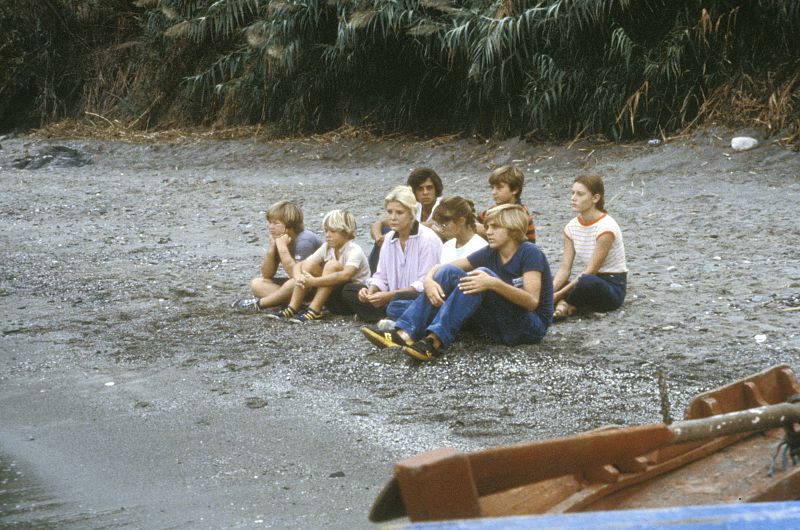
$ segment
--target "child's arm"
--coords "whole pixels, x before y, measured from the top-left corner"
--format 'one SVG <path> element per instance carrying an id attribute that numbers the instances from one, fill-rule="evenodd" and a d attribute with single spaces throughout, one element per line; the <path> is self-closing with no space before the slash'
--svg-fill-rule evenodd
<path id="1" fill-rule="evenodd" d="M 339 271 L 316 277 L 306 272 L 303 273 L 304 279 L 304 285 L 307 287 L 329 287 L 339 285 L 350 281 L 358 271 L 357 267 L 351 265 L 347 265 L 340 271 Z"/>
<path id="2" fill-rule="evenodd" d="M 528 311 L 534 311 L 539 305 L 541 286 L 541 272 L 536 270 L 527 271 L 523 273 L 523 284 L 521 289 L 505 282 L 498 277 L 492 276 L 481 270 L 476 270 L 468 273 L 459 283 L 459 289 L 466 294 L 477 294 L 484 291 L 491 290 L 514 304 L 519 306 Z"/>
<path id="3" fill-rule="evenodd" d="M 279 257 L 277 251 L 275 241 L 270 236 L 269 246 L 266 254 L 261 264 L 261 273 L 263 278 L 271 280 L 277 271 L 279 261 Z"/>
<path id="4" fill-rule="evenodd" d="M 371 226 L 371 235 L 376 245 L 380 246 L 383 242 L 384 236 L 382 228 L 387 225 L 385 220 L 379 220 L 374 222 Z"/>
<path id="5" fill-rule="evenodd" d="M 424 292 L 428 299 L 434 307 L 441 307 L 445 301 L 446 295 L 440 284 L 434 278 L 437 271 L 441 268 L 442 264 L 436 264 L 429 272 L 423 281 Z M 465 257 L 451 262 L 451 264 L 468 272 L 474 269 L 471 264 Z"/>
<path id="6" fill-rule="evenodd" d="M 276 248 L 281 263 L 289 278 L 293 277 L 297 263 L 289 248 L 293 238 L 287 234 L 284 234 L 276 239 Z"/>

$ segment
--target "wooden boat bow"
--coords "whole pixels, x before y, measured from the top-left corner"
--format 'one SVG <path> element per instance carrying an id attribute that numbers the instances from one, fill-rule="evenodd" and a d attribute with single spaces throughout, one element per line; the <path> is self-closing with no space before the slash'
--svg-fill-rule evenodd
<path id="1" fill-rule="evenodd" d="M 780 427 L 795 430 L 800 423 L 800 404 L 773 402 L 786 399 L 800 390 L 792 372 L 787 366 L 782 365 L 697 397 L 689 406 L 687 417 L 754 404 L 761 406 L 689 419 L 668 425 L 662 424 L 603 429 L 565 437 L 494 448 L 472 453 L 464 453 L 451 448 L 443 448 L 414 455 L 396 464 L 395 475 L 378 496 L 370 513 L 370 520 L 380 522 L 408 514 L 415 521 L 485 516 L 486 503 L 481 499 L 526 485 L 541 483 L 569 475 L 588 482 L 613 484 L 621 474 L 627 474 L 625 484 L 607 488 L 605 492 L 584 493 L 583 499 L 561 507 L 556 488 L 542 487 L 536 494 L 542 507 L 550 503 L 554 510 L 573 511 L 605 495 L 703 458 L 754 433 Z M 570 486 L 573 493 L 581 488 Z"/>

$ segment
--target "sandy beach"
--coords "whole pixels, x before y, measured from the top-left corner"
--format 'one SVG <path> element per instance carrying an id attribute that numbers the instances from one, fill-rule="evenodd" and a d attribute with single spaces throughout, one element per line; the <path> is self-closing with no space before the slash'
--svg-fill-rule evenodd
<path id="1" fill-rule="evenodd" d="M 0 349 L 0 526 L 16 528 L 372 528 L 366 513 L 398 458 L 445 444 L 466 450 L 582 431 L 604 425 L 655 422 L 661 419 L 656 371 L 666 371 L 673 414 L 677 418 L 692 395 L 781 362 L 800 369 L 800 231 L 795 212 L 800 194 L 800 154 L 763 139 L 755 150 L 735 153 L 729 145 L 737 130 L 705 130 L 651 147 L 646 142 L 618 145 L 583 140 L 569 145 L 533 144 L 517 141 L 336 138 L 287 141 L 194 139 L 148 144 L 19 136 L 0 142 L 0 183 L 2 345 Z M 308 227 L 320 233 L 321 216 L 333 208 L 348 208 L 359 221 L 358 243 L 369 252 L 369 224 L 381 215 L 383 196 L 417 166 L 431 166 L 442 176 L 446 194 L 463 194 L 483 209 L 491 203 L 486 177 L 495 165 L 517 163 L 527 175 L 522 199 L 534 215 L 539 243 L 555 270 L 560 260 L 562 227 L 570 219 L 569 192 L 573 176 L 589 171 L 606 177 L 607 207 L 623 229 L 629 268 L 627 301 L 618 312 L 585 315 L 553 326 L 539 346 L 502 347 L 469 335 L 432 363 L 422 365 L 396 352 L 376 349 L 362 338 L 352 318 L 338 317 L 301 327 L 232 312 L 230 302 L 247 294 L 267 242 L 263 211 L 278 199 L 296 200 L 303 207 Z M 55 144 L 71 147 L 92 158 L 90 166 L 14 169 L 13 160 Z"/>

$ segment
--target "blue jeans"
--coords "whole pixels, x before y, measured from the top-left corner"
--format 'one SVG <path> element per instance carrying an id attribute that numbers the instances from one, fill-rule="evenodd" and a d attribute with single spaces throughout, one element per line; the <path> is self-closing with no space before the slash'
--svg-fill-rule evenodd
<path id="1" fill-rule="evenodd" d="M 449 264 L 441 267 L 433 278 L 441 285 L 446 295 L 445 303 L 439 308 L 434 307 L 424 294 L 416 298 L 396 322 L 396 326 L 404 330 L 415 340 L 432 333 L 438 337 L 444 347 L 453 343 L 462 327 L 469 320 L 479 325 L 490 338 L 498 342 L 508 345 L 539 342 L 545 334 L 548 326 L 535 312 L 530 312 L 491 291 L 487 291 L 477 294 L 465 294 L 458 288 L 459 280 L 467 274 L 461 269 Z M 495 273 L 489 269 L 482 267 L 478 269 L 496 277 Z"/>
<path id="2" fill-rule="evenodd" d="M 405 292 L 394 296 L 386 309 L 386 317 L 396 321 L 411 305 L 415 301 L 418 296 L 425 296 L 424 292 L 422 293 L 405 293 Z"/>
<path id="3" fill-rule="evenodd" d="M 585 274 L 581 276 L 575 286 L 565 297 L 565 301 L 576 308 L 604 312 L 615 310 L 621 306 L 626 296 L 626 273 L 600 273 L 596 275 Z"/>

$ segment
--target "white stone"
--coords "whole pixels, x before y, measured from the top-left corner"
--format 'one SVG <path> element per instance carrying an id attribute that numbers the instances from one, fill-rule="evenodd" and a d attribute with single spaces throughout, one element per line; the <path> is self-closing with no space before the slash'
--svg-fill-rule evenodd
<path id="1" fill-rule="evenodd" d="M 734 137 L 731 141 L 731 147 L 736 151 L 744 151 L 749 150 L 754 148 L 758 145 L 758 141 L 754 138 L 750 137 Z"/>

